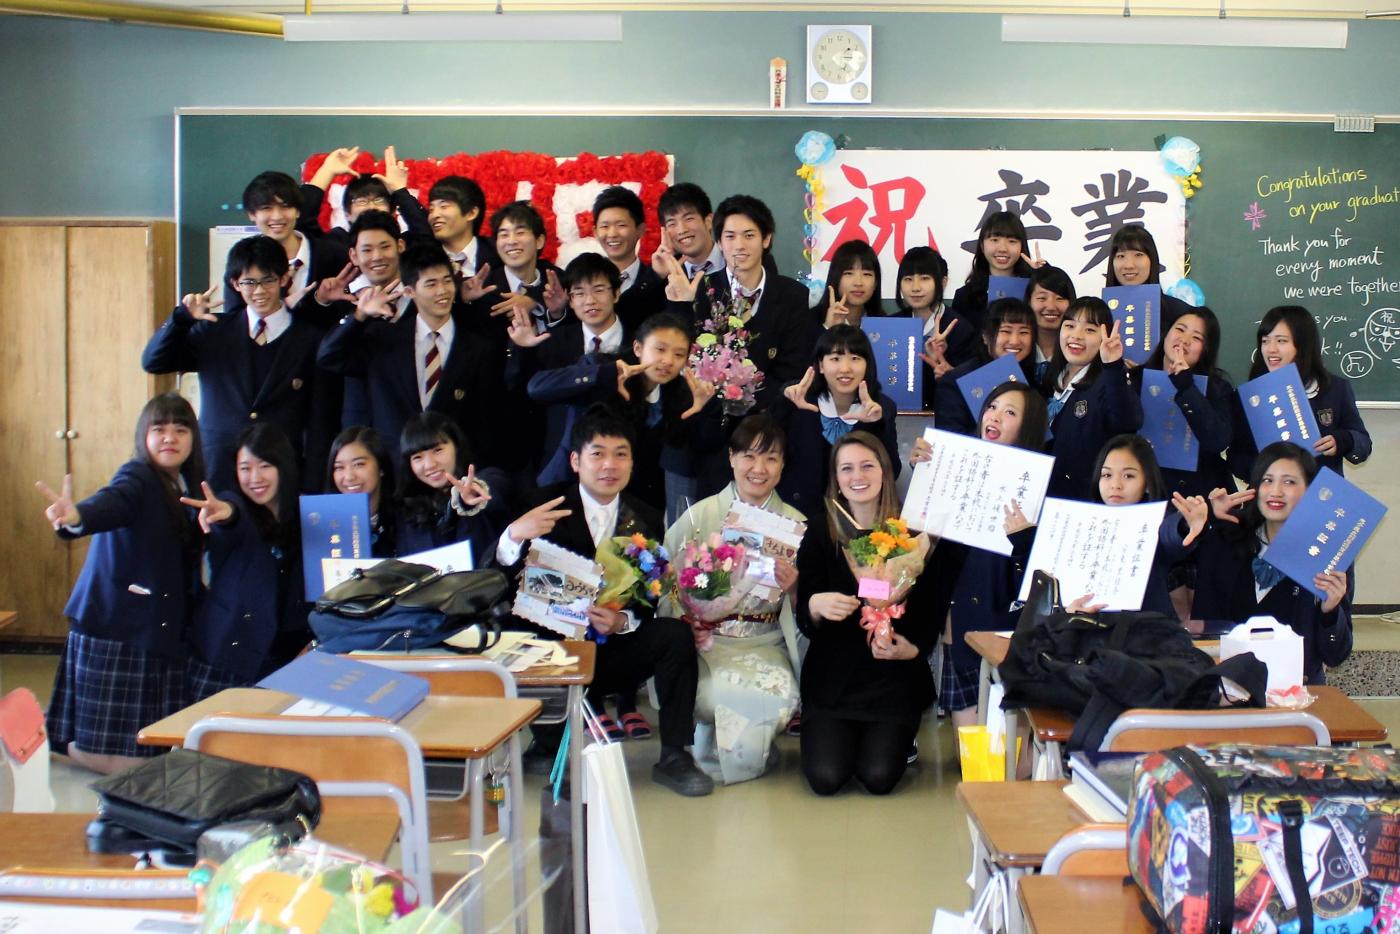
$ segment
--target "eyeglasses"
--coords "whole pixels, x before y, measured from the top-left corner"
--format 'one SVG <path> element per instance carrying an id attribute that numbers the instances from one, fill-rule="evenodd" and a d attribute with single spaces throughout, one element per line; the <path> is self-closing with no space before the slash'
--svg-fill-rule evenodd
<path id="1" fill-rule="evenodd" d="M 253 291 L 259 288 L 271 288 L 279 282 L 279 278 L 275 276 L 267 276 L 260 279 L 243 279 L 237 280 L 237 285 L 239 289 L 247 291 Z"/>
<path id="2" fill-rule="evenodd" d="M 576 288 L 569 290 L 568 295 L 572 298 L 578 300 L 582 300 L 590 296 L 598 298 L 602 298 L 608 295 L 614 290 L 609 286 L 602 285 L 595 286 L 590 289 L 580 288 Z"/>
<path id="3" fill-rule="evenodd" d="M 377 196 L 375 197 L 365 197 L 355 198 L 350 201 L 350 208 L 361 209 L 378 206 L 381 207 L 387 207 L 389 203 L 388 199 Z"/>

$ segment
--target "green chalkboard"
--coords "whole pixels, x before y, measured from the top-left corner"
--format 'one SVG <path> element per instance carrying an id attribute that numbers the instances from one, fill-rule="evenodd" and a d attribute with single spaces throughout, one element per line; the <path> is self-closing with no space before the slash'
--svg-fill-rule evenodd
<path id="1" fill-rule="evenodd" d="M 352 144 L 380 153 L 390 143 L 406 158 L 505 149 L 566 155 L 659 149 L 675 156 L 677 178 L 697 182 L 715 198 L 742 191 L 765 198 L 777 216 L 776 260 L 785 273 L 801 270 L 802 187 L 792 146 L 806 129 L 847 137 L 851 148 L 916 149 L 1149 149 L 1160 135 L 1187 135 L 1201 145 L 1204 186 L 1187 210 L 1190 273 L 1224 324 L 1223 365 L 1240 381 L 1246 376 L 1257 321 L 1270 306 L 1287 303 L 1307 306 L 1320 320 L 1329 367 L 1353 379 L 1359 400 L 1400 403 L 1400 159 L 1400 125 L 1380 125 L 1372 134 L 1339 134 L 1319 123 L 816 117 L 809 115 L 658 116 L 325 115 L 186 113 L 179 116 L 178 189 L 182 288 L 187 290 L 207 280 L 207 230 L 214 225 L 247 222 L 238 202 L 244 183 L 259 170 L 277 168 L 293 172 L 306 155 Z"/>

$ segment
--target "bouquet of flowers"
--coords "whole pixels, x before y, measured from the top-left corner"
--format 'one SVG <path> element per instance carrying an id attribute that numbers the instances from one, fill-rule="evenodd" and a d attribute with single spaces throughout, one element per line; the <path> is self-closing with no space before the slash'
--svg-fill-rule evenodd
<path id="1" fill-rule="evenodd" d="M 628 536 L 614 536 L 601 543 L 594 558 L 603 570 L 602 584 L 594 602 L 596 606 L 621 611 L 636 602 L 655 607 L 664 590 L 663 581 L 669 568 L 669 554 L 660 543 L 638 532 Z M 597 633 L 589 626 L 590 638 L 600 644 L 606 643 L 607 636 Z"/>
<path id="2" fill-rule="evenodd" d="M 216 869 L 203 862 L 190 875 L 202 887 L 202 932 L 222 932 L 311 934 L 318 931 L 342 931 L 348 934 L 444 934 L 453 928 L 437 918 L 431 907 L 419 907 L 410 883 L 393 871 L 354 855 L 333 849 L 309 837 L 289 847 L 279 835 L 261 837 L 247 844 Z"/>
<path id="3" fill-rule="evenodd" d="M 753 588 L 755 582 L 746 576 L 748 557 L 743 544 L 724 542 L 719 533 L 714 533 L 706 541 L 689 541 L 679 558 L 680 566 L 673 579 L 673 593 L 676 600 L 684 609 L 684 616 L 695 631 L 698 649 L 705 651 L 713 643 L 713 631 L 726 619 L 732 617 Z"/>
<path id="4" fill-rule="evenodd" d="M 867 534 L 851 539 L 843 549 L 846 560 L 858 582 L 858 595 L 867 602 L 861 611 L 861 624 L 868 634 L 868 641 L 888 648 L 892 639 L 892 621 L 902 617 L 904 610 L 903 600 L 923 569 L 930 544 L 927 533 L 912 535 L 906 522 L 898 517 L 883 520 Z"/>
<path id="5" fill-rule="evenodd" d="M 764 377 L 749 357 L 748 348 L 751 336 L 743 321 L 751 305 L 750 299 L 735 295 L 727 305 L 717 299 L 714 290 L 710 288 L 708 295 L 712 311 L 691 348 L 688 362 L 697 379 L 714 385 L 726 415 L 741 415 L 753 408 L 756 393 L 763 383 Z"/>

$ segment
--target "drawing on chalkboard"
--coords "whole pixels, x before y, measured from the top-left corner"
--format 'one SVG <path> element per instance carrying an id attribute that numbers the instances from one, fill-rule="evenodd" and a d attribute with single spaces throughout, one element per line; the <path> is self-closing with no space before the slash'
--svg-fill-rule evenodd
<path id="1" fill-rule="evenodd" d="M 1400 342 L 1400 309 L 1392 308 L 1383 308 L 1373 311 L 1367 319 L 1363 333 L 1366 346 L 1377 359 L 1388 359 L 1400 367 L 1400 353 L 1396 349 Z"/>
<path id="2" fill-rule="evenodd" d="M 1250 204 L 1248 209 L 1242 214 L 1245 221 L 1251 223 L 1251 230 L 1256 231 L 1261 229 L 1261 222 L 1269 216 L 1263 209 L 1261 209 L 1257 201 Z"/>
<path id="3" fill-rule="evenodd" d="M 1110 243 L 1115 232 L 1127 224 L 1142 220 L 1145 216 L 1143 205 L 1149 203 L 1166 203 L 1168 199 L 1166 193 L 1152 189 L 1149 181 L 1126 169 L 1119 169 L 1116 174 L 1104 173 L 1100 175 L 1100 184 L 1087 183 L 1083 187 L 1092 199 L 1070 209 L 1078 217 L 1093 214 L 1085 221 L 1089 239 L 1083 249 L 1093 255 L 1079 272 L 1084 273 L 1107 260 Z"/>
<path id="4" fill-rule="evenodd" d="M 1026 225 L 1027 240 L 1046 240 L 1057 241 L 1063 238 L 1061 229 L 1051 223 L 1051 214 L 1036 202 L 1038 198 L 1049 194 L 1050 187 L 1044 180 L 1025 181 L 1022 174 L 1010 169 L 1002 168 L 997 171 L 1003 184 L 1001 189 L 979 196 L 978 200 L 986 204 L 983 216 L 976 226 L 979 231 L 993 214 L 1004 211 L 1014 212 L 1024 223 L 1027 215 L 1042 223 Z M 977 237 L 961 243 L 962 250 L 974 254 L 977 244 Z"/>

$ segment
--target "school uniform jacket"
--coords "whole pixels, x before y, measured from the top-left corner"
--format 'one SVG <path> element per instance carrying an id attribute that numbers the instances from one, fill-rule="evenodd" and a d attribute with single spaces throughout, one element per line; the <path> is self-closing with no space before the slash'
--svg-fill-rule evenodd
<path id="1" fill-rule="evenodd" d="M 333 241 L 328 241 L 315 225 L 305 229 L 299 222 L 298 229 L 307 239 L 310 252 L 308 284 L 317 283 L 337 276 L 349 260 L 347 251 Z M 340 305 L 322 306 L 316 302 L 313 287 L 294 305 L 288 305 L 293 317 L 322 329 L 332 328 L 343 312 Z M 238 290 L 232 286 L 227 276 L 223 276 L 223 311 L 225 315 L 236 317 L 235 312 L 244 312 L 246 304 Z"/>
<path id="2" fill-rule="evenodd" d="M 638 266 L 637 280 L 629 288 L 622 292 L 618 300 L 616 310 L 619 318 L 629 333 L 633 332 L 641 323 L 654 314 L 665 309 L 668 303 L 665 293 L 665 282 L 647 263 L 643 262 Z"/>
<path id="3" fill-rule="evenodd" d="M 784 396 L 779 396 L 773 406 L 772 415 L 785 429 L 787 441 L 783 472 L 777 487 L 778 495 L 786 502 L 807 515 L 824 515 L 824 504 L 829 478 L 829 469 L 832 446 L 822 433 L 822 417 L 820 413 L 798 408 Z M 897 479 L 901 468 L 896 425 L 896 407 L 890 399 L 881 393 L 872 397 L 881 406 L 882 416 L 878 423 L 855 422 L 851 430 L 869 432 L 882 441 Z M 817 395 L 810 393 L 808 399 L 815 404 Z"/>
<path id="4" fill-rule="evenodd" d="M 1183 414 L 1198 443 L 1198 463 L 1195 471 L 1161 468 L 1167 500 L 1176 491 L 1185 496 L 1207 496 L 1216 488 L 1232 488 L 1229 469 L 1223 457 L 1231 445 L 1234 431 L 1232 401 L 1236 396 L 1235 389 L 1221 371 L 1207 376 L 1206 390 L 1203 395 L 1196 387 L 1193 373 L 1183 372 L 1169 377 L 1175 390 L 1174 401 Z M 1143 383 L 1138 367 L 1129 372 L 1129 378 L 1141 397 Z"/>
<path id="5" fill-rule="evenodd" d="M 871 653 L 858 611 L 840 621 L 816 620 L 809 613 L 809 600 L 815 592 L 834 592 L 855 596 L 858 585 L 841 551 L 831 542 L 824 509 L 811 517 L 797 554 L 798 596 L 795 607 L 797 624 L 810 643 L 799 678 L 803 708 L 853 720 L 873 722 L 915 723 L 936 696 L 928 659 L 943 628 L 949 607 L 951 578 L 929 572 L 943 559 L 944 544 L 938 542 L 927 557 L 925 569 L 906 596 L 904 615 L 893 623 L 894 630 L 916 645 L 920 653 L 912 660 L 876 660 Z"/>
<path id="6" fill-rule="evenodd" d="M 89 636 L 119 642 L 140 651 L 171 658 L 182 657 L 188 622 L 198 590 L 194 556 L 187 554 L 181 540 L 181 524 L 193 525 L 193 513 L 181 506 L 178 514 L 169 507 L 166 488 L 155 466 L 134 459 L 121 466 L 108 485 L 76 505 L 81 522 L 77 532 L 59 529 L 58 536 L 65 539 L 92 536 L 87 555 L 64 611 L 74 630 Z"/>
<path id="7" fill-rule="evenodd" d="M 262 673 L 270 650 L 280 629 L 305 628 L 308 606 L 304 601 L 304 587 L 298 561 L 294 572 L 287 575 L 285 585 L 279 586 L 279 568 L 268 543 L 264 541 L 238 493 L 229 490 L 218 494 L 219 498 L 234 505 L 234 515 L 228 523 L 215 525 L 206 540 L 210 572 L 209 586 L 196 612 L 189 639 L 199 658 L 209 665 L 252 681 Z"/>
<path id="8" fill-rule="evenodd" d="M 1013 610 L 1035 535 L 1035 528 L 1028 528 L 1010 537 L 1013 553 L 1009 556 L 948 541 L 938 542 L 939 559 L 927 573 L 940 575 L 952 581 L 949 611 L 952 641 L 945 645 L 954 664 L 963 669 L 974 668 L 979 664 L 979 657 L 966 642 L 966 633 L 981 631 L 1006 631 L 1014 629 L 1020 610 Z"/>
<path id="9" fill-rule="evenodd" d="M 1307 589 L 1286 577 L 1273 586 L 1260 600 L 1256 595 L 1252 561 L 1242 555 L 1237 544 L 1238 533 L 1233 526 L 1226 530 L 1213 521 L 1199 539 L 1197 551 L 1197 576 L 1192 618 L 1243 622 L 1256 615 L 1269 616 L 1288 625 L 1303 638 L 1305 681 L 1317 684 L 1325 666 L 1337 666 L 1349 656 L 1353 644 L 1352 615 L 1355 582 L 1353 570 L 1348 570 L 1346 594 L 1336 609 L 1328 613 L 1322 612 L 1320 601 Z"/>
<path id="10" fill-rule="evenodd" d="M 181 304 L 151 338 L 142 354 L 142 367 L 147 373 L 198 372 L 201 392 L 200 425 L 206 467 L 215 486 L 235 486 L 234 463 L 238 435 L 249 425 L 270 422 L 282 429 L 303 461 L 303 476 L 308 482 L 307 489 L 318 488 L 332 439 L 339 425 L 339 394 L 326 388 L 327 379 L 317 367 L 316 356 L 323 332 L 295 316 L 285 332 L 261 349 L 249 337 L 247 309 L 222 314 L 217 321 L 196 321 Z M 272 353 L 272 363 L 262 384 L 255 384 L 252 356 L 255 352 Z"/>
<path id="11" fill-rule="evenodd" d="M 523 392 L 537 373 L 573 366 L 581 361 L 587 352 L 584 326 L 571 311 L 565 321 L 551 330 L 549 339 L 534 347 L 524 348 L 511 344 L 505 366 L 505 385 L 510 392 Z M 629 351 L 632 343 L 632 330 L 624 321 L 621 348 L 623 352 Z"/>
<path id="12" fill-rule="evenodd" d="M 396 556 L 404 556 L 465 541 L 470 543 L 474 567 L 485 567 L 491 559 L 499 536 L 510 520 L 514 485 L 507 474 L 495 468 L 477 469 L 476 477 L 488 485 L 492 498 L 481 510 L 470 516 L 463 516 L 451 507 L 448 494 L 431 497 L 433 515 L 430 524 L 411 521 L 417 504 L 411 499 L 397 505 L 394 541 Z"/>
<path id="13" fill-rule="evenodd" d="M 1315 455 L 1319 466 L 1329 468 L 1344 475 L 1344 463 L 1360 464 L 1369 458 L 1372 451 L 1372 440 L 1360 415 L 1351 384 L 1345 379 L 1329 372 L 1328 386 L 1309 401 L 1321 435 L 1336 437 L 1338 453 L 1324 457 Z M 1247 483 L 1258 451 L 1237 391 L 1232 400 L 1234 430 L 1228 458 L 1230 470 Z M 1311 452 L 1311 445 L 1303 445 Z"/>
<path id="14" fill-rule="evenodd" d="M 1139 397 L 1129 384 L 1126 365 L 1121 360 L 1103 365 L 1096 379 L 1087 387 L 1076 388 L 1050 425 L 1054 437 L 1047 443 L 1047 452 L 1056 458 L 1047 496 L 1085 501 L 1090 498 L 1093 468 L 1103 444 L 1118 434 L 1135 433 L 1141 426 L 1143 417 Z"/>
<path id="15" fill-rule="evenodd" d="M 426 211 L 415 195 L 406 187 L 390 194 L 390 213 L 401 219 L 406 227 L 402 235 L 407 247 L 421 242 L 431 244 L 436 242 L 429 224 Z M 303 207 L 302 217 L 311 219 L 313 233 L 327 242 L 346 251 L 346 257 L 351 246 L 349 230 L 343 227 L 333 227 L 325 232 L 320 229 L 320 211 L 325 198 L 325 192 L 317 186 L 305 182 L 301 187 Z"/>

